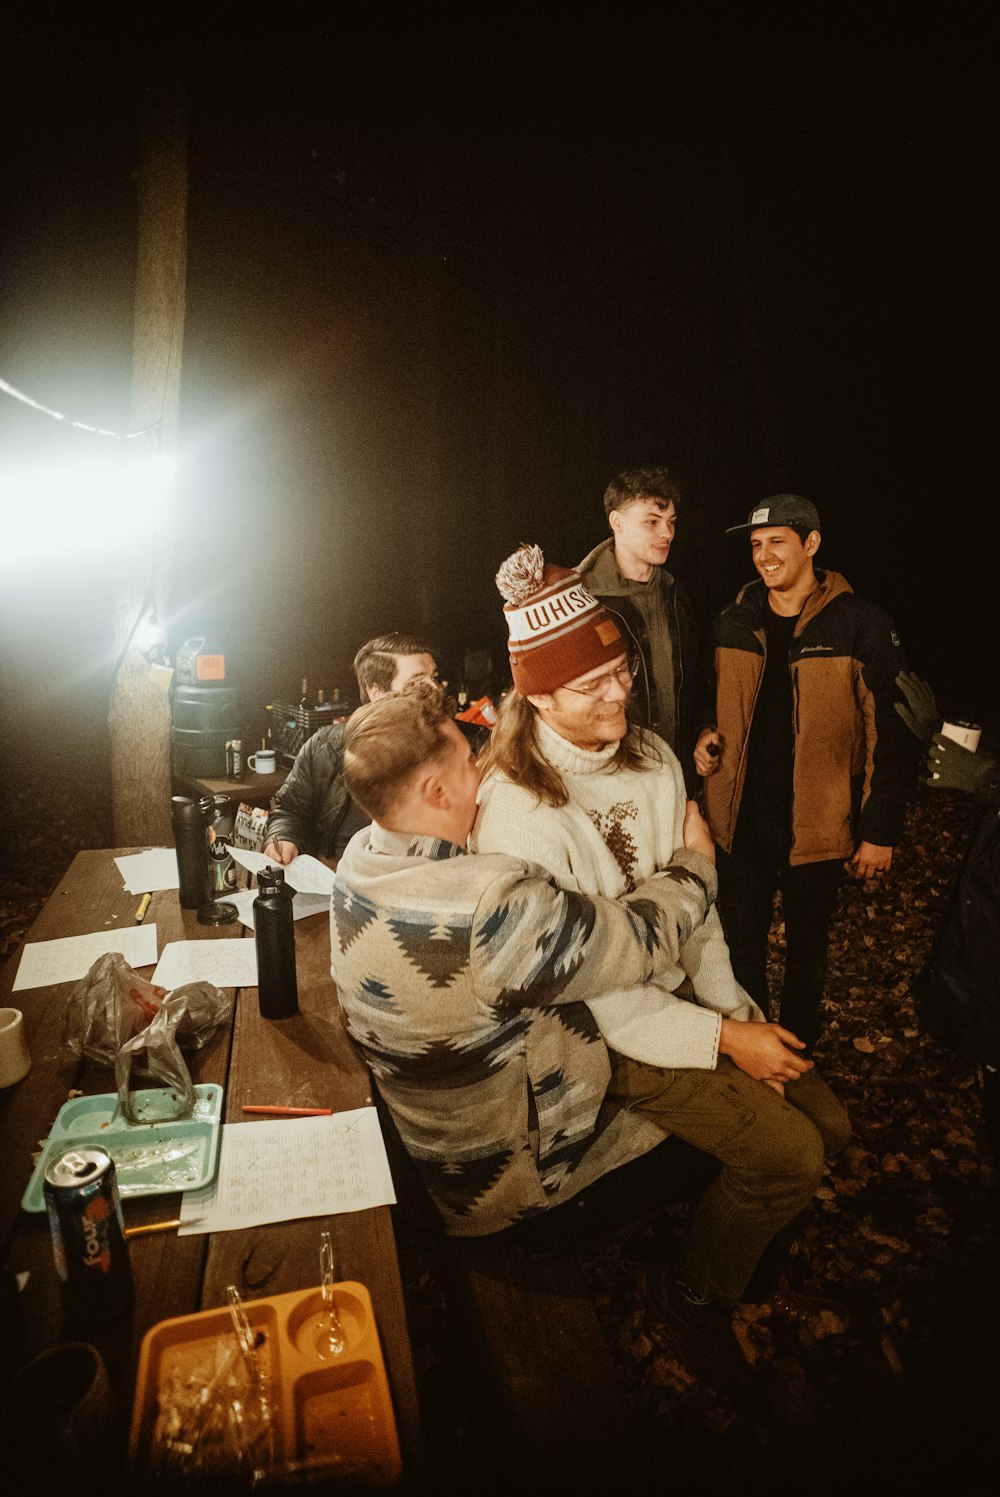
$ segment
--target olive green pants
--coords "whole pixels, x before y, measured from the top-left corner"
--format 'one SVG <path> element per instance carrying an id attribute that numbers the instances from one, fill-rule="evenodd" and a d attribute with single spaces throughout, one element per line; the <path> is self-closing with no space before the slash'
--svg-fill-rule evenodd
<path id="1" fill-rule="evenodd" d="M 613 1053 L 609 1099 L 653 1121 L 663 1132 L 675 1134 L 718 1159 L 723 1167 L 693 1210 L 688 1240 L 677 1271 L 693 1292 L 724 1304 L 738 1303 L 768 1242 L 810 1203 L 824 1172 L 826 1160 L 846 1143 L 851 1131 L 846 1111 L 814 1070 L 785 1085 L 785 1098 L 739 1069 L 728 1057 L 720 1057 L 715 1070 L 657 1068 Z"/>

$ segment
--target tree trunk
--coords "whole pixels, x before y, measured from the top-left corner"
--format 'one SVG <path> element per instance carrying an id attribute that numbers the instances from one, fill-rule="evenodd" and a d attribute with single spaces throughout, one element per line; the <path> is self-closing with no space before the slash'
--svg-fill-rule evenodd
<path id="1" fill-rule="evenodd" d="M 150 608 L 161 633 L 168 615 L 169 578 L 173 547 L 174 509 L 172 495 L 157 494 L 157 480 L 141 476 L 152 472 L 152 462 L 138 462 L 137 504 L 157 509 L 151 530 L 122 555 L 114 607 L 114 651 L 117 669 L 111 685 L 110 716 L 114 834 L 116 846 L 171 845 L 170 709 L 167 693 L 168 673 L 150 666 L 134 640 L 137 627 Z M 138 231 L 131 417 L 131 429 L 154 428 L 151 438 L 135 438 L 168 461 L 177 455 L 181 366 L 185 304 L 187 179 L 185 110 L 180 95 L 168 90 L 152 96 L 140 126 L 138 186 Z"/>

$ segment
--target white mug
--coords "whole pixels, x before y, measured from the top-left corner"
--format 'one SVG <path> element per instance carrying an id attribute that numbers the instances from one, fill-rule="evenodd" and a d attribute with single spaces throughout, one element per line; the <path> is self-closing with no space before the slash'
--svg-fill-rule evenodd
<path id="1" fill-rule="evenodd" d="M 981 731 L 979 726 L 966 722 L 955 723 L 946 721 L 941 726 L 940 734 L 972 752 L 976 752 L 980 743 Z"/>
<path id="2" fill-rule="evenodd" d="M 20 1081 L 30 1069 L 31 1061 L 24 1033 L 23 1014 L 19 1009 L 0 1007 L 0 1087 L 10 1086 Z"/>
<path id="3" fill-rule="evenodd" d="M 275 772 L 276 766 L 276 753 L 274 749 L 262 749 L 248 756 L 248 765 L 253 772 L 260 774 L 267 774 Z"/>

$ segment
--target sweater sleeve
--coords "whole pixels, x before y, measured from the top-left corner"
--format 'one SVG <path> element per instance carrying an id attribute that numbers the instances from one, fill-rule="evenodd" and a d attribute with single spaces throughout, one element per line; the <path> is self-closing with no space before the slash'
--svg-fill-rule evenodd
<path id="1" fill-rule="evenodd" d="M 679 965 L 690 981 L 699 1004 L 723 1017 L 741 1020 L 762 1019 L 761 1011 L 737 982 L 732 969 L 731 960 L 718 911 L 712 908 L 701 925 L 695 928 L 680 950 Z M 675 847 L 682 846 L 684 814 L 686 809 L 685 788 L 680 767 L 673 761 L 674 824 L 673 835 Z M 631 1043 L 639 1043 L 637 1031 Z"/>
<path id="2" fill-rule="evenodd" d="M 578 1002 L 618 984 L 641 985 L 676 963 L 679 949 L 714 901 L 717 881 L 713 865 L 700 854 L 687 850 L 679 852 L 668 868 L 643 882 L 633 893 L 617 901 L 561 889 L 536 865 L 501 874 L 485 888 L 474 914 L 470 957 L 476 990 L 486 1001 L 505 1012 L 560 1003 Z"/>

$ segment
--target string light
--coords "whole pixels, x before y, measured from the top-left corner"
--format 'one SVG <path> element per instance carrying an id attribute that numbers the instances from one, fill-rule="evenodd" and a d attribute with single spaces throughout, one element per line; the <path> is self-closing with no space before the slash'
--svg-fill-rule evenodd
<path id="1" fill-rule="evenodd" d="M 46 406 L 27 395 L 0 377 L 0 391 L 32 408 L 74 428 L 120 441 L 129 441 L 158 431 L 160 422 L 130 432 L 118 432 L 94 426 L 84 422 L 70 419 L 65 415 Z"/>

